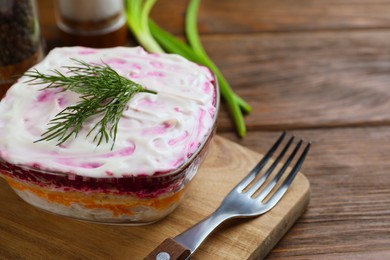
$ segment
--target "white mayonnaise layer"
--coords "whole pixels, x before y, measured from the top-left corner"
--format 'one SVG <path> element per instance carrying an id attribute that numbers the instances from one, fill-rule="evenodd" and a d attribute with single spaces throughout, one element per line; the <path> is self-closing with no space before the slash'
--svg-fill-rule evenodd
<path id="1" fill-rule="evenodd" d="M 98 146 L 93 141 L 94 133 L 86 138 L 86 134 L 100 118 L 95 118 L 84 124 L 82 130 L 76 138 L 70 138 L 65 144 L 57 145 L 57 140 L 36 142 L 46 130 L 51 119 L 64 108 L 79 101 L 79 95 L 69 91 L 60 92 L 54 89 L 41 90 L 45 85 L 33 85 L 26 83 L 27 78 L 23 77 L 11 87 L 6 96 L 0 103 L 0 157 L 11 163 L 92 177 L 121 177 L 129 175 L 151 175 L 157 172 L 166 172 L 175 169 L 188 159 L 188 155 L 194 152 L 213 126 L 215 115 L 216 117 L 214 79 L 209 70 L 186 60 L 179 56 L 170 54 L 148 54 L 141 47 L 129 48 L 121 47 L 106 49 L 92 49 L 81 47 L 70 47 L 66 48 L 57 48 L 51 51 L 45 59 L 33 67 L 44 74 L 54 74 L 51 70 L 56 69 L 64 73 L 68 71 L 62 66 L 75 65 L 71 58 L 91 63 L 106 63 L 122 75 L 142 85 L 146 88 L 157 92 L 157 94 L 139 93 L 132 98 L 121 118 L 114 148 L 111 150 L 112 143 L 103 143 Z"/>

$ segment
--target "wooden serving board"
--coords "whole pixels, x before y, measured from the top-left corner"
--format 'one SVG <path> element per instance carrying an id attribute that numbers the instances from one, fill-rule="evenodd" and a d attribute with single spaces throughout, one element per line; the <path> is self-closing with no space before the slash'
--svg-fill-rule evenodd
<path id="1" fill-rule="evenodd" d="M 163 220 L 147 226 L 131 226 L 105 225 L 88 223 L 50 214 L 39 210 L 25 203 L 8 186 L 4 180 L 0 179 L 0 259 L 141 259 L 145 256 L 167 237 L 174 237 L 215 210 L 224 197 L 235 185 L 260 159 L 261 155 L 227 140 L 217 136 L 203 165 L 191 185 L 187 195 L 183 202 L 173 213 Z M 274 246 L 300 216 L 309 203 L 310 191 L 309 181 L 299 172 L 292 186 L 278 205 L 269 212 L 257 218 L 232 220 L 225 223 L 205 241 L 191 259 L 231 259 L 262 259 Z"/>

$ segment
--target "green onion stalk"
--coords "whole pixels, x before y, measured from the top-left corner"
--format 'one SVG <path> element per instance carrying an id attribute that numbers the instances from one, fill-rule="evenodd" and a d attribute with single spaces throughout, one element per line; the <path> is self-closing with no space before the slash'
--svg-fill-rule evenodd
<path id="1" fill-rule="evenodd" d="M 250 113 L 251 107 L 244 100 L 234 93 L 228 82 L 215 64 L 207 54 L 200 40 L 197 28 L 197 16 L 200 0 L 190 0 L 186 11 L 185 28 L 186 36 L 188 44 L 179 39 L 160 27 L 150 19 L 150 11 L 157 0 L 127 0 L 127 19 L 129 27 L 138 41 L 148 52 L 161 53 L 165 51 L 180 55 L 192 61 L 203 65 L 209 68 L 216 76 L 219 83 L 221 95 L 225 101 L 232 116 L 234 121 L 237 133 L 240 137 L 244 137 L 246 133 L 246 128 L 243 116 L 243 113 Z"/>

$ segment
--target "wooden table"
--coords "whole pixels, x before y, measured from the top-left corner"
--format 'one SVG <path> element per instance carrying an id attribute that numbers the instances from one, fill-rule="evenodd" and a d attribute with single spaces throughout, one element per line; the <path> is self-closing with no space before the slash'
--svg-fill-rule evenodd
<path id="1" fill-rule="evenodd" d="M 264 153 L 281 131 L 286 130 L 305 139 L 312 140 L 314 144 L 303 170 L 311 185 L 311 201 L 305 213 L 266 258 L 319 259 L 390 259 L 390 47 L 390 0 L 362 1 L 285 0 L 281 1 L 262 0 L 221 1 L 203 0 L 199 12 L 199 28 L 202 41 L 207 51 L 222 71 L 236 92 L 252 106 L 253 112 L 245 117 L 248 130 L 247 136 L 242 139 L 237 137 L 226 107 L 222 106 L 219 118 L 218 134 L 255 151 Z M 183 35 L 183 17 L 186 1 L 174 0 L 159 0 L 151 15 L 161 26 L 177 35 Z M 42 33 L 47 43 L 47 49 L 62 45 L 60 34 L 55 24 L 52 1 L 39 0 Z M 135 40 L 129 37 L 129 45 L 135 45 Z"/>

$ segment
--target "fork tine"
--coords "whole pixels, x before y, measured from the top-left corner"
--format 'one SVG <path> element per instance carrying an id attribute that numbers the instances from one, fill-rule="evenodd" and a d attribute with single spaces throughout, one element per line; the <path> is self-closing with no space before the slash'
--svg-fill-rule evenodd
<path id="1" fill-rule="evenodd" d="M 288 167 L 291 163 L 303 142 L 304 141 L 300 140 L 293 151 L 290 155 L 277 174 L 268 184 L 261 192 L 256 198 L 256 200 L 261 201 L 270 193 L 282 176 Z"/>
<path id="2" fill-rule="evenodd" d="M 271 174 L 284 156 L 287 151 L 292 143 L 294 139 L 294 136 L 292 136 L 289 140 L 288 142 L 272 164 L 267 170 L 261 177 L 261 178 L 256 181 L 253 185 L 247 192 L 250 196 L 254 194 L 263 184 L 266 180 Z"/>
<path id="3" fill-rule="evenodd" d="M 301 168 L 304 161 L 310 149 L 311 145 L 310 141 L 306 146 L 300 157 L 291 171 L 282 184 L 272 196 L 264 205 L 268 208 L 265 210 L 269 210 L 275 206 L 287 191 L 295 177 Z"/>
<path id="4" fill-rule="evenodd" d="M 244 188 L 248 186 L 250 182 L 254 179 L 261 170 L 267 163 L 279 146 L 280 144 L 283 140 L 286 134 L 285 130 L 280 136 L 276 142 L 274 144 L 267 152 L 262 159 L 249 173 L 234 189 L 238 189 L 241 192 Z"/>

